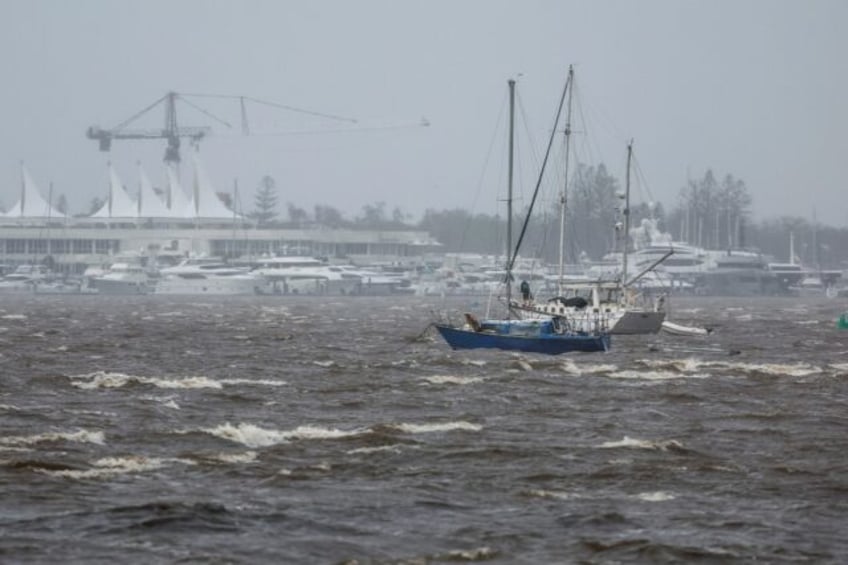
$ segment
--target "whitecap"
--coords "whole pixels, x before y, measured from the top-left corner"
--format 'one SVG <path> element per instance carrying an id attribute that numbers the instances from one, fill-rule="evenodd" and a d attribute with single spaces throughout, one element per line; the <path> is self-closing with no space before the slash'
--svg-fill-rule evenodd
<path id="1" fill-rule="evenodd" d="M 331 360 L 321 361 L 314 360 L 313 364 L 318 366 L 320 367 L 327 368 L 331 367 L 335 365 L 335 362 Z"/>
<path id="2" fill-rule="evenodd" d="M 92 468 L 84 470 L 40 470 L 48 475 L 78 479 L 95 478 L 102 478 L 111 476 L 155 470 L 163 467 L 170 462 L 190 463 L 180 459 L 167 459 L 134 455 L 122 457 L 106 457 L 93 462 Z"/>
<path id="3" fill-rule="evenodd" d="M 468 550 L 455 550 L 449 551 L 447 555 L 449 559 L 453 560 L 472 561 L 490 560 L 497 555 L 498 551 L 486 546 L 485 546 Z"/>
<path id="4" fill-rule="evenodd" d="M 60 441 L 71 441 L 81 443 L 91 443 L 100 445 L 104 445 L 104 435 L 102 431 L 95 431 L 79 430 L 75 432 L 50 432 L 27 436 L 0 437 L 0 442 L 10 445 L 31 445 L 43 442 Z"/>
<path id="5" fill-rule="evenodd" d="M 638 361 L 646 366 L 654 368 L 669 367 L 681 372 L 691 373 L 706 365 L 702 360 L 692 357 L 681 359 L 643 359 Z"/>
<path id="6" fill-rule="evenodd" d="M 578 364 L 572 359 L 567 359 L 562 364 L 562 368 L 566 373 L 578 375 L 589 374 L 606 373 L 614 371 L 619 367 L 613 364 Z"/>
<path id="7" fill-rule="evenodd" d="M 231 379 L 221 379 L 219 382 L 226 385 L 241 385 L 239 384 L 258 386 L 284 386 L 288 384 L 286 381 L 279 380 L 255 379 L 257 380 L 240 378 L 235 378 Z"/>
<path id="8" fill-rule="evenodd" d="M 227 423 L 216 427 L 200 430 L 206 433 L 253 448 L 262 447 L 288 442 L 292 440 L 317 439 L 337 439 L 362 434 L 364 430 L 355 430 L 349 431 L 312 426 L 300 426 L 292 430 L 286 431 L 265 429 L 251 424 L 241 423 L 235 426 Z"/>
<path id="9" fill-rule="evenodd" d="M 341 430 L 334 428 L 328 428 L 307 425 L 303 426 L 299 426 L 293 430 L 286 432 L 291 439 L 337 439 L 360 435 L 369 431 L 367 430 L 358 429 L 350 430 Z"/>
<path id="10" fill-rule="evenodd" d="M 206 388 L 221 389 L 225 385 L 283 386 L 288 384 L 284 381 L 272 380 L 258 380 L 238 378 L 216 380 L 202 376 L 192 376 L 175 378 L 151 377 L 99 371 L 92 374 L 71 376 L 73 386 L 84 389 L 109 388 L 120 388 L 129 384 L 134 383 L 149 385 L 165 389 L 193 389 Z"/>
<path id="11" fill-rule="evenodd" d="M 663 491 L 656 491 L 654 492 L 647 492 L 639 494 L 635 497 L 641 500 L 649 502 L 662 502 L 676 499 L 676 496 L 670 493 Z"/>
<path id="12" fill-rule="evenodd" d="M 452 384 L 463 385 L 481 382 L 483 379 L 479 377 L 463 377 L 448 375 L 431 375 L 433 376 L 423 377 L 423 379 L 431 384 Z"/>
<path id="13" fill-rule="evenodd" d="M 675 440 L 664 440 L 654 441 L 637 439 L 624 436 L 623 440 L 615 441 L 610 441 L 602 443 L 599 447 L 607 449 L 616 448 L 630 448 L 656 450 L 665 451 L 671 448 L 678 449 L 682 449 L 682 444 Z"/>
<path id="14" fill-rule="evenodd" d="M 32 449 L 23 447 L 8 446 L 0 445 L 0 452 L 15 452 L 20 453 L 33 451 Z"/>
<path id="15" fill-rule="evenodd" d="M 400 447 L 396 445 L 385 445 L 381 446 L 369 447 L 356 448 L 345 452 L 350 455 L 359 454 L 367 454 L 381 452 L 385 452 L 400 453 L 401 451 Z"/>
<path id="16" fill-rule="evenodd" d="M 611 373 L 607 376 L 611 378 L 631 380 L 661 381 L 665 380 L 686 379 L 695 379 L 708 378 L 709 374 L 685 374 L 675 371 L 644 371 L 626 370 Z"/>
<path id="17" fill-rule="evenodd" d="M 446 432 L 459 430 L 464 431 L 480 431 L 483 426 L 465 421 L 425 424 L 411 424 L 407 423 L 393 424 L 391 426 L 402 432 L 415 434 L 420 433 Z"/>
<path id="18" fill-rule="evenodd" d="M 1 316 L 0 319 L 13 320 L 23 320 L 29 318 L 25 315 L 21 314 L 8 314 Z"/>
<path id="19" fill-rule="evenodd" d="M 240 424 L 236 426 L 227 423 L 216 427 L 208 429 L 201 430 L 217 437 L 245 445 L 252 448 L 268 446 L 286 442 L 288 438 L 285 432 L 264 429 L 251 424 Z"/>
<path id="20" fill-rule="evenodd" d="M 526 495 L 534 497 L 550 499 L 571 500 L 581 498 L 581 496 L 575 493 L 542 489 L 533 489 L 526 491 Z"/>
<path id="21" fill-rule="evenodd" d="M 533 367 L 530 363 L 530 362 L 525 359 L 520 358 L 515 360 L 519 368 L 526 372 L 531 372 L 533 371 Z"/>
<path id="22" fill-rule="evenodd" d="M 110 388 L 120 388 L 132 383 L 146 384 L 166 389 L 184 389 L 207 388 L 221 389 L 223 385 L 218 381 L 206 377 L 196 376 L 171 379 L 154 377 L 148 377 L 101 371 L 89 374 L 71 376 L 72 385 L 78 388 L 85 389 Z"/>
<path id="23" fill-rule="evenodd" d="M 821 368 L 816 366 L 805 363 L 790 364 L 768 363 L 759 364 L 739 363 L 727 363 L 723 365 L 730 370 L 740 370 L 750 373 L 757 372 L 775 376 L 783 376 L 802 377 L 823 372 Z"/>

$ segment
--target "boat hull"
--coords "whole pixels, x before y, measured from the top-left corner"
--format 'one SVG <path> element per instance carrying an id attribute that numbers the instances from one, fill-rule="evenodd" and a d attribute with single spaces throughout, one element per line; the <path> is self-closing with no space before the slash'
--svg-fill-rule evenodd
<path id="1" fill-rule="evenodd" d="M 148 294 L 152 291 L 152 287 L 145 282 L 126 280 L 96 279 L 93 282 L 93 287 L 96 288 L 99 294 L 120 295 L 131 295 Z"/>
<path id="2" fill-rule="evenodd" d="M 686 326 L 668 321 L 664 321 L 662 324 L 662 330 L 670 335 L 685 336 L 702 336 L 711 334 L 713 329 L 688 326 Z"/>
<path id="3" fill-rule="evenodd" d="M 610 329 L 610 334 L 623 335 L 630 335 L 653 334 L 658 333 L 662 327 L 666 314 L 664 311 L 648 311 L 626 310 Z"/>
<path id="4" fill-rule="evenodd" d="M 608 334 L 595 335 L 572 334 L 564 335 L 556 334 L 533 336 L 526 336 L 474 331 L 440 324 L 436 324 L 436 329 L 452 349 L 495 349 L 555 355 L 573 352 L 596 352 L 607 351 L 610 346 L 610 339 Z"/>

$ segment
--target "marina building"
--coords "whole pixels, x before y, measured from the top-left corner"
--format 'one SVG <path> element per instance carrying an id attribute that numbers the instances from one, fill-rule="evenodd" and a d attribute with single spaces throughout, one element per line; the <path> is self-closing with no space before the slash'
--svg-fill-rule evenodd
<path id="1" fill-rule="evenodd" d="M 71 217 L 56 209 L 46 200 L 26 169 L 22 165 L 20 197 L 6 213 L 0 213 L 0 263 L 8 267 L 36 263 L 47 264 L 55 271 L 71 275 L 81 275 L 88 266 L 108 264 L 117 256 L 132 254 L 162 263 L 172 263 L 192 254 L 232 258 L 290 255 L 307 255 L 325 257 L 329 260 L 368 264 L 402 261 L 413 263 L 427 254 L 438 251 L 440 244 L 423 230 L 380 230 L 334 229 L 318 226 L 290 228 L 260 227 L 225 206 L 212 187 L 199 164 L 195 161 L 195 174 L 191 192 L 184 191 L 173 171 L 169 168 L 166 194 L 160 195 L 155 191 L 143 171 L 139 170 L 139 187 L 136 195 L 131 196 L 111 166 L 109 193 L 102 206 L 89 216 Z"/>

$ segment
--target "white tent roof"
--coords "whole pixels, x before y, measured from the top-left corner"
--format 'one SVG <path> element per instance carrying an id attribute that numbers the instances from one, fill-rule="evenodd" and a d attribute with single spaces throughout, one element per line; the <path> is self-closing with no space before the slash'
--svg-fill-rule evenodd
<path id="1" fill-rule="evenodd" d="M 20 198 L 14 206 L 2 216 L 8 218 L 57 218 L 62 219 L 68 217 L 54 208 L 41 196 L 40 191 L 25 166 L 21 163 L 21 173 L 22 177 L 21 194 Z"/>
<path id="2" fill-rule="evenodd" d="M 150 180 L 139 162 L 138 168 L 140 181 L 138 207 L 138 216 L 142 218 L 167 218 L 172 217 L 172 213 L 165 202 L 159 196 L 155 191 Z"/>
<path id="3" fill-rule="evenodd" d="M 194 177 L 193 192 L 191 202 L 191 208 L 196 218 L 222 218 L 230 219 L 234 218 L 234 212 L 225 205 L 218 196 L 199 158 L 195 154 L 194 159 Z"/>
<path id="4" fill-rule="evenodd" d="M 180 183 L 177 175 L 172 166 L 167 166 L 167 173 L 169 192 L 169 207 L 170 213 L 168 217 L 190 219 L 194 217 L 193 209 L 187 196 Z"/>
<path id="5" fill-rule="evenodd" d="M 108 165 L 109 175 L 109 194 L 107 199 L 103 206 L 90 217 L 94 218 L 137 218 L 137 204 L 127 193 L 116 171 L 111 164 Z"/>

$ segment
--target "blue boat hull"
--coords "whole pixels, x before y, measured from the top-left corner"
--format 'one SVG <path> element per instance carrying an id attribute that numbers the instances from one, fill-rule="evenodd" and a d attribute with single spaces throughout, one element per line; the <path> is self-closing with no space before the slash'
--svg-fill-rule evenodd
<path id="1" fill-rule="evenodd" d="M 610 346 L 610 339 L 609 334 L 594 335 L 574 334 L 542 334 L 533 336 L 521 335 L 513 335 L 501 333 L 480 332 L 466 329 L 460 329 L 445 325 L 436 324 L 435 326 L 440 334 L 452 349 L 469 349 L 484 348 L 536 353 L 555 355 L 572 352 L 598 352 L 607 351 Z"/>

